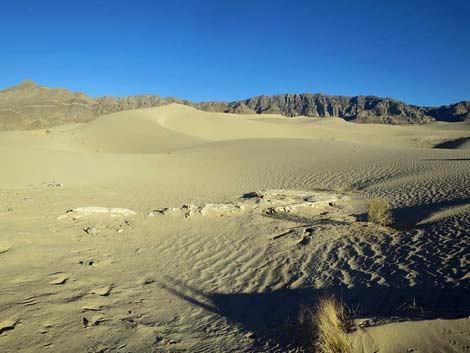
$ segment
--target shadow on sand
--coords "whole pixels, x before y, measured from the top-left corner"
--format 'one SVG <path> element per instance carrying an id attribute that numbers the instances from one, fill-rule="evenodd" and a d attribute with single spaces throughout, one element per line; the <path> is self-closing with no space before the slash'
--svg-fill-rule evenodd
<path id="1" fill-rule="evenodd" d="M 353 288 L 339 287 L 322 290 L 311 288 L 286 289 L 256 293 L 209 293 L 171 278 L 167 278 L 159 284 L 167 291 L 191 304 L 202 308 L 214 314 L 224 317 L 244 330 L 255 333 L 256 344 L 264 344 L 268 342 L 273 342 L 284 347 L 305 343 L 304 337 L 295 336 L 299 331 L 296 327 L 299 314 L 303 308 L 314 308 L 318 300 L 326 295 L 332 295 L 341 300 L 353 314 L 354 318 L 374 318 L 390 320 L 416 320 L 440 318 L 458 318 L 467 317 L 470 313 L 470 300 L 468 296 L 470 292 L 470 285 L 450 286 L 437 288 L 431 285 L 399 288 L 389 287 L 357 287 Z"/>
<path id="2" fill-rule="evenodd" d="M 470 141 L 470 137 L 461 137 L 463 138 L 458 138 L 453 140 L 445 141 L 437 144 L 432 148 L 441 149 L 457 149 L 459 148 Z"/>
<path id="3" fill-rule="evenodd" d="M 398 208 L 393 210 L 393 217 L 395 221 L 394 228 L 401 229 L 420 228 L 419 223 L 425 220 L 433 214 L 450 208 L 467 205 L 470 205 L 470 198 L 463 198 L 449 201 L 444 201 L 427 205 L 420 205 L 408 207 Z"/>
<path id="4" fill-rule="evenodd" d="M 470 158 L 445 158 L 443 159 L 425 159 L 422 161 L 470 161 Z"/>

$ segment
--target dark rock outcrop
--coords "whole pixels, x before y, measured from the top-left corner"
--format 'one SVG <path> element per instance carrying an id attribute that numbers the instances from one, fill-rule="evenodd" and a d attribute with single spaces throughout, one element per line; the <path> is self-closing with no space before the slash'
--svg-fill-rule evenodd
<path id="1" fill-rule="evenodd" d="M 0 130 L 41 128 L 70 123 L 91 121 L 98 116 L 112 113 L 118 111 L 160 106 L 172 103 L 184 104 L 206 111 L 242 114 L 279 114 L 289 117 L 299 116 L 318 117 L 339 117 L 351 121 L 367 123 L 398 124 L 424 124 L 435 120 L 451 122 L 458 121 L 470 121 L 470 101 L 435 108 L 415 106 L 391 99 L 372 96 L 334 96 L 322 94 L 288 94 L 269 96 L 258 96 L 244 100 L 229 102 L 208 102 L 196 103 L 172 97 L 164 98 L 154 95 L 140 95 L 118 98 L 111 96 L 92 98 L 80 92 L 72 92 L 66 89 L 52 88 L 37 85 L 31 81 L 25 81 L 19 85 L 0 92 Z"/>
<path id="2" fill-rule="evenodd" d="M 359 96 L 353 97 L 318 94 L 286 94 L 282 95 L 253 97 L 246 100 L 227 103 L 214 103 L 208 102 L 195 105 L 203 110 L 220 111 L 231 113 L 238 113 L 279 114 L 290 117 L 298 116 L 319 117 L 338 117 L 359 122 L 395 124 L 421 124 L 436 120 L 433 116 L 427 115 L 424 108 L 407 104 L 388 98 L 382 98 L 371 96 Z"/>
<path id="3" fill-rule="evenodd" d="M 426 114 L 440 121 L 452 122 L 461 121 L 470 121 L 470 101 L 463 101 L 455 104 L 442 106 L 437 108 L 425 108 Z"/>

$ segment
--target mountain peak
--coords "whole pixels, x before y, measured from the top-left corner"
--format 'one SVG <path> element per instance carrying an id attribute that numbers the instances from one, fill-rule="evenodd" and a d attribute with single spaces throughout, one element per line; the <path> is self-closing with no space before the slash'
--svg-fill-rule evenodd
<path id="1" fill-rule="evenodd" d="M 35 82 L 29 79 L 25 80 L 18 85 L 17 88 L 22 89 L 27 89 L 34 88 L 38 86 Z"/>

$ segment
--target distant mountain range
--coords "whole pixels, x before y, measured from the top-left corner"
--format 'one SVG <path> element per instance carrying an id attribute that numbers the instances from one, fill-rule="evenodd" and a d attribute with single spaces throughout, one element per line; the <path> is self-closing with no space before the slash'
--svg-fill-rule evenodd
<path id="1" fill-rule="evenodd" d="M 140 95 L 117 98 L 112 96 L 92 98 L 82 93 L 70 91 L 66 89 L 39 86 L 28 79 L 17 86 L 0 91 L 0 130 L 43 128 L 75 122 L 88 122 L 99 116 L 119 111 L 150 107 L 156 107 L 172 103 L 184 104 L 207 111 L 241 114 L 279 114 L 290 117 L 298 116 L 319 117 L 339 117 L 350 121 L 368 123 L 397 124 L 423 124 L 435 121 L 457 122 L 462 121 L 470 121 L 470 100 L 438 107 L 422 107 L 408 104 L 389 98 L 383 98 L 372 96 L 336 96 L 321 94 L 286 94 L 270 96 L 258 96 L 244 100 L 229 102 L 207 102 L 197 103 L 172 97 L 164 98 L 154 95 Z"/>

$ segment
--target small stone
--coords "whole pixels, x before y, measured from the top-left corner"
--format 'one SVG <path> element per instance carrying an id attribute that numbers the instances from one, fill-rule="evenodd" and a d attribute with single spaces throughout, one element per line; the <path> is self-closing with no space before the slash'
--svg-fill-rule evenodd
<path id="1" fill-rule="evenodd" d="M 82 312 L 91 311 L 100 311 L 104 308 L 103 307 L 102 305 L 87 305 L 82 307 Z"/>
<path id="2" fill-rule="evenodd" d="M 49 282 L 49 284 L 54 285 L 61 285 L 66 283 L 69 278 L 68 276 L 64 275 L 59 275 L 59 276 Z"/>
<path id="3" fill-rule="evenodd" d="M 111 292 L 113 288 L 113 286 L 108 286 L 106 287 L 98 288 L 91 291 L 90 294 L 96 294 L 102 296 L 108 296 Z"/>
<path id="4" fill-rule="evenodd" d="M 94 317 L 93 315 L 89 321 L 91 325 L 96 326 L 100 324 L 101 322 L 105 321 L 103 315 L 95 315 Z"/>
<path id="5" fill-rule="evenodd" d="M 253 339 L 255 335 L 254 332 L 249 331 L 245 333 L 244 336 L 246 338 Z"/>
<path id="6" fill-rule="evenodd" d="M 87 227 L 83 229 L 86 233 L 92 235 L 96 235 L 98 232 L 97 228 L 95 227 Z"/>
<path id="7" fill-rule="evenodd" d="M 299 240 L 297 244 L 301 245 L 304 246 L 302 245 L 306 245 L 310 242 L 310 238 L 306 236 L 305 236 L 300 240 Z"/>

